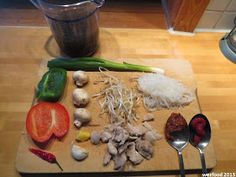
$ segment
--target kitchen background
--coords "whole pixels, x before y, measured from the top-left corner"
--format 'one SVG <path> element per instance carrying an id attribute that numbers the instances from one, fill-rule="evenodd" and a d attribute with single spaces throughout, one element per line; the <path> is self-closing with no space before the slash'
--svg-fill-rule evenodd
<path id="1" fill-rule="evenodd" d="M 106 0 L 106 4 L 101 10 L 101 27 L 117 27 L 154 28 L 159 28 L 163 29 L 167 28 L 166 21 L 163 8 L 169 2 L 175 2 L 171 0 L 144 0 L 146 1 L 138 0 L 134 1 L 130 0 Z M 210 0 L 210 1 L 203 14 L 196 26 L 196 30 L 203 31 L 207 31 L 228 30 L 232 29 L 234 25 L 234 19 L 236 15 L 236 0 Z M 47 25 L 44 19 L 38 10 L 31 4 L 29 0 L 12 0 L 10 1 L 0 0 L 0 25 Z M 108 14 L 112 13 L 112 15 Z"/>
<path id="2" fill-rule="evenodd" d="M 197 28 L 208 29 L 213 29 L 220 30 L 224 29 L 229 30 L 233 28 L 234 26 L 234 19 L 236 16 L 236 0 L 211 0 L 206 9 L 197 26 Z"/>

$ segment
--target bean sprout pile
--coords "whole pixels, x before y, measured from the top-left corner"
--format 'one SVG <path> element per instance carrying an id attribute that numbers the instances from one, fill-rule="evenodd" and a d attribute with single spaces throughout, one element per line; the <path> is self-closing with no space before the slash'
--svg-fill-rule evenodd
<path id="1" fill-rule="evenodd" d="M 104 83 L 105 87 L 97 94 L 93 96 L 99 98 L 99 102 L 101 109 L 101 114 L 106 113 L 110 114 L 109 115 L 110 123 L 129 122 L 133 121 L 132 120 L 136 121 L 137 119 L 135 111 L 135 107 L 136 107 L 139 101 L 139 95 L 135 92 L 132 90 L 128 88 L 117 78 L 113 76 L 108 74 L 107 70 L 103 68 L 100 68 L 99 70 L 101 74 L 101 80 L 99 80 L 95 83 L 101 82 Z"/>

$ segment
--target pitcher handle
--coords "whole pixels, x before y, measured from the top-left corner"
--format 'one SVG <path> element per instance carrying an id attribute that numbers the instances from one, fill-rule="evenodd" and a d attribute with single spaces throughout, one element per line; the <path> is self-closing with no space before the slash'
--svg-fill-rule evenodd
<path id="1" fill-rule="evenodd" d="M 97 5 L 97 9 L 98 8 L 102 7 L 105 2 L 105 0 L 92 0 L 92 2 L 93 2 Z"/>

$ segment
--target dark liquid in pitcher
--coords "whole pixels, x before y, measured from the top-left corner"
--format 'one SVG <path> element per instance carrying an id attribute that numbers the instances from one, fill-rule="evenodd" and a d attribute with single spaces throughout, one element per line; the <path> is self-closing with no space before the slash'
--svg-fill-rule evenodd
<path id="1" fill-rule="evenodd" d="M 50 26 L 52 32 L 60 48 L 63 55 L 68 55 L 66 56 L 74 57 L 89 56 L 96 52 L 96 51 L 98 47 L 98 37 L 99 33 L 98 20 L 97 10 L 95 8 L 95 11 L 90 13 L 85 16 L 74 18 L 74 16 L 72 20 L 67 20 L 69 15 L 73 14 L 74 13 L 68 14 L 64 13 L 60 14 L 55 18 L 50 18 L 52 17 L 47 16 L 47 20 Z"/>

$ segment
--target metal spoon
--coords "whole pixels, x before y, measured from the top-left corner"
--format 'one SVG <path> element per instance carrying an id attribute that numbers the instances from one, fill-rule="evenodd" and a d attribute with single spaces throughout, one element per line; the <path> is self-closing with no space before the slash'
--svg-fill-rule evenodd
<path id="1" fill-rule="evenodd" d="M 202 114 L 196 114 L 191 120 L 189 124 L 190 134 L 190 143 L 199 150 L 201 162 L 202 164 L 202 173 L 205 174 L 207 173 L 206 165 L 205 160 L 204 153 L 204 149 L 206 148 L 210 141 L 211 135 L 211 129 L 210 124 L 206 116 Z M 199 136 L 198 135 L 195 128 L 193 126 L 193 121 L 198 118 L 203 118 L 201 119 L 205 120 L 205 125 L 203 129 L 205 133 L 204 134 L 200 140 L 199 143 L 196 144 L 195 140 L 194 142 L 194 137 L 195 135 Z"/>
<path id="2" fill-rule="evenodd" d="M 179 164 L 181 177 L 185 177 L 184 164 L 182 153 L 182 151 L 187 145 L 188 144 L 190 135 L 188 126 L 187 125 L 186 127 L 179 131 L 174 131 L 176 132 L 171 133 L 171 135 L 173 139 L 171 140 L 167 138 L 166 138 L 168 143 L 175 149 L 177 150 L 179 159 Z M 167 132 L 167 125 L 165 128 L 165 132 Z M 166 121 L 168 122 L 171 117 Z M 187 123 L 185 119 L 186 125 L 188 124 Z"/>

